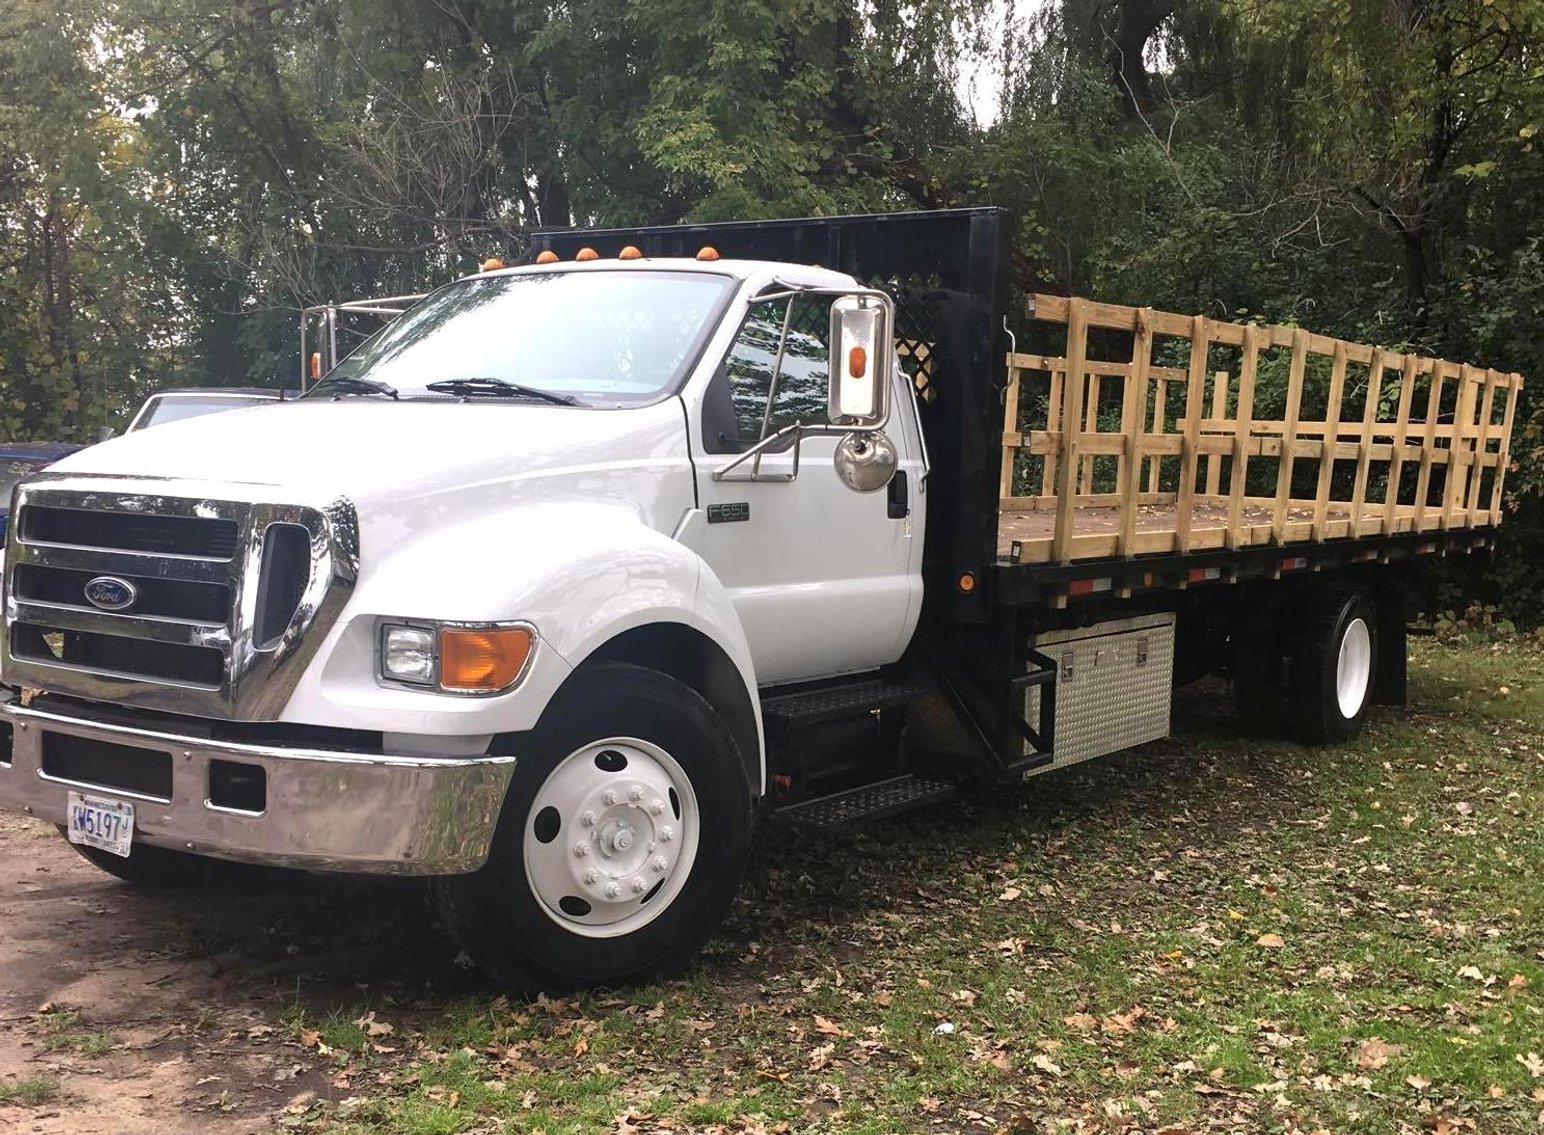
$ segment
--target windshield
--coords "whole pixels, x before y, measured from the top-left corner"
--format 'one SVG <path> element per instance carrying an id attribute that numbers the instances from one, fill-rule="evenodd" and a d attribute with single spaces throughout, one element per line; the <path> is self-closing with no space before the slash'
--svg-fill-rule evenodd
<path id="1" fill-rule="evenodd" d="M 221 395 L 217 396 L 166 397 L 153 396 L 149 410 L 133 426 L 135 430 L 179 420 L 246 407 L 276 400 L 257 396 L 248 397 Z"/>
<path id="2" fill-rule="evenodd" d="M 673 391 L 736 282 L 731 277 L 707 273 L 637 270 L 554 272 L 470 278 L 440 290 L 391 324 L 331 370 L 315 396 L 326 397 L 342 392 L 330 379 L 362 379 L 391 387 L 403 398 L 456 396 L 428 390 L 428 384 L 489 379 L 567 396 L 592 407 L 647 403 Z"/>

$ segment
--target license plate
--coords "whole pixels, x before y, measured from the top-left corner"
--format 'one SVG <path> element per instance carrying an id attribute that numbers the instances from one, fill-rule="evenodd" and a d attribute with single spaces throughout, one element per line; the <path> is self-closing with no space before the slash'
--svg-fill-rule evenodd
<path id="1" fill-rule="evenodd" d="M 125 858 L 130 855 L 134 826 L 134 805 L 70 790 L 68 794 L 68 813 L 67 836 L 70 842 L 97 848 Z"/>

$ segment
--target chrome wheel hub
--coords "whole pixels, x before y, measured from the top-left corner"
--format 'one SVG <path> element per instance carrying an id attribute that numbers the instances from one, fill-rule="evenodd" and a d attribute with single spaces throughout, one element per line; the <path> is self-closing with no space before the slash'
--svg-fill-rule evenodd
<path id="1" fill-rule="evenodd" d="M 1348 720 L 1355 718 L 1365 703 L 1370 682 L 1372 653 L 1370 631 L 1364 619 L 1356 618 L 1349 623 L 1341 640 L 1337 662 L 1336 679 L 1336 690 L 1338 706 L 1343 717 Z"/>
<path id="2" fill-rule="evenodd" d="M 695 795 L 684 771 L 670 755 L 652 743 L 630 738 L 615 738 L 590 744 L 563 759 L 538 789 L 526 822 L 523 847 L 527 878 L 543 910 L 567 930 L 595 938 L 629 934 L 655 919 L 680 894 L 696 856 L 700 821 Z"/>

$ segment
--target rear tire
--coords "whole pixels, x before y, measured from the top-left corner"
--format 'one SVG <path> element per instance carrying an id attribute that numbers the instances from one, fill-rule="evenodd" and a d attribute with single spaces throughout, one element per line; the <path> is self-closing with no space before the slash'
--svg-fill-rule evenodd
<path id="1" fill-rule="evenodd" d="M 1306 744 L 1340 743 L 1354 739 L 1360 732 L 1373 699 L 1378 648 L 1378 620 L 1373 605 L 1362 591 L 1347 585 L 1333 586 L 1312 598 L 1293 662 L 1291 719 L 1295 738 Z"/>
<path id="2" fill-rule="evenodd" d="M 98 869 L 141 890 L 151 891 L 213 886 L 230 878 L 232 874 L 241 869 L 241 865 L 163 848 L 136 843 L 132 847 L 130 857 L 121 857 L 94 847 L 70 843 L 71 848 Z"/>
<path id="3" fill-rule="evenodd" d="M 486 865 L 476 874 L 434 880 L 432 889 L 441 918 L 474 960 L 501 982 L 523 993 L 630 984 L 685 967 L 721 922 L 737 889 L 750 845 L 751 797 L 741 756 L 728 726 L 699 694 L 673 677 L 637 666 L 607 662 L 585 669 L 549 706 L 535 729 L 515 739 L 516 766 Z"/>

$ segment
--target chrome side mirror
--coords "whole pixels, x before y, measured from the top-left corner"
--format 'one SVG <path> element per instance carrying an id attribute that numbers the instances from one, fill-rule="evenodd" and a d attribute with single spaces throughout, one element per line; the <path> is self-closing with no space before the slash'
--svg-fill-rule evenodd
<path id="1" fill-rule="evenodd" d="M 885 488 L 894 477 L 897 467 L 897 453 L 893 443 L 883 431 L 875 431 L 847 433 L 836 446 L 833 461 L 838 478 L 849 488 L 858 493 L 870 493 Z"/>
<path id="2" fill-rule="evenodd" d="M 832 423 L 875 429 L 883 425 L 888 418 L 889 380 L 894 367 L 893 309 L 887 298 L 875 293 L 841 296 L 831 306 L 830 353 L 830 377 L 828 397 L 828 414 Z"/>

